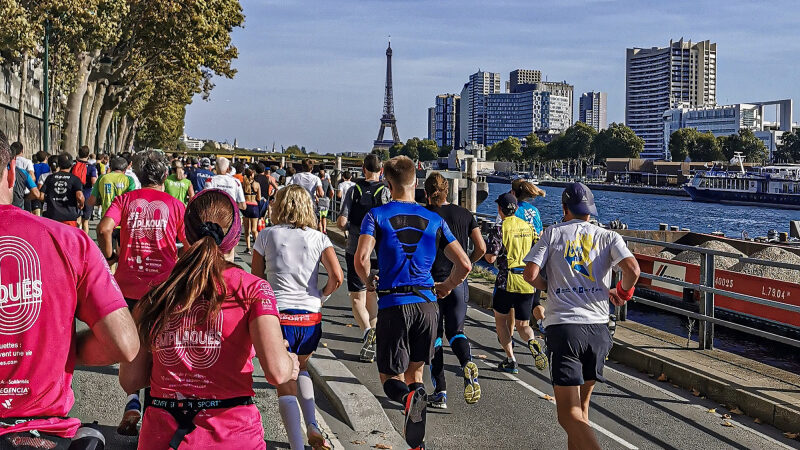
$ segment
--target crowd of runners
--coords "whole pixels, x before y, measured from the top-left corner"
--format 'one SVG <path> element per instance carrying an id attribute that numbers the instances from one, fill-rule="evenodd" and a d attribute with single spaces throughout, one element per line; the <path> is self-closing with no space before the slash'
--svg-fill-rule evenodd
<path id="1" fill-rule="evenodd" d="M 427 407 L 446 408 L 448 400 L 443 358 L 445 341 L 459 361 L 465 403 L 477 404 L 483 394 L 464 325 L 470 296 L 466 278 L 478 260 L 497 266 L 493 305 L 498 343 L 507 356 L 496 369 L 516 374 L 519 365 L 512 337 L 515 330 L 526 343 L 533 367 L 551 372 L 559 422 L 567 433 L 569 448 L 600 448 L 587 420 L 594 382 L 603 381 L 603 366 L 611 346 L 609 303 L 620 305 L 631 299 L 640 268 L 619 235 L 589 222 L 597 213 L 591 191 L 579 182 L 566 187 L 561 197 L 563 222 L 544 228 L 533 199 L 545 194 L 530 182 L 518 181 L 496 199 L 498 218 L 485 239 L 472 212 L 448 202 L 448 182 L 440 173 L 431 173 L 424 182 L 425 204 L 418 203 L 416 164 L 402 155 L 383 162 L 375 155 L 365 156 L 360 174 L 318 171 L 311 159 L 287 168 L 225 159 L 194 158 L 152 150 L 131 154 L 95 156 L 83 146 L 77 156 L 36 154 L 33 162 L 22 157 L 22 145 L 9 143 L 0 131 L 0 439 L 0 448 L 89 448 L 102 434 L 68 415 L 74 401 L 71 386 L 73 367 L 119 364 L 119 381 L 128 396 L 117 432 L 136 436 L 140 449 L 195 448 L 266 448 L 261 418 L 253 399 L 253 359 L 256 355 L 268 382 L 277 387 L 279 411 L 292 449 L 331 447 L 317 421 L 313 385 L 306 367 L 322 336 L 324 301 L 346 282 L 354 318 L 363 333 L 360 360 L 375 365 L 386 396 L 404 406 L 404 436 L 410 448 L 424 448 Z M 336 224 L 346 235 L 344 272 L 327 232 L 328 211 L 338 205 Z M 250 262 L 250 273 L 234 263 L 236 248 L 243 239 Z M 98 219 L 95 244 L 88 234 L 91 219 Z M 86 323 L 90 329 L 76 334 L 75 318 Z M 429 365 L 432 386 L 425 388 L 424 366 Z M 620 268 L 619 282 L 612 286 L 612 268 Z M 319 283 L 320 263 L 327 278 Z"/>

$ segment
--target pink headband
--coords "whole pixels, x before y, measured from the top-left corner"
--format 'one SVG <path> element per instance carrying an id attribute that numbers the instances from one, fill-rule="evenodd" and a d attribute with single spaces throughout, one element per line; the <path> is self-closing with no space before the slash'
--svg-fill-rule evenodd
<path id="1" fill-rule="evenodd" d="M 238 206 L 231 196 L 223 190 L 217 189 L 204 189 L 192 198 L 187 206 L 187 214 L 191 206 L 196 199 L 209 193 L 219 193 L 225 196 L 229 200 L 233 213 L 233 222 L 227 234 L 224 234 L 222 227 L 218 224 L 211 222 L 206 222 L 197 230 L 187 227 L 186 232 L 187 239 L 191 244 L 205 236 L 209 236 L 214 239 L 222 252 L 227 253 L 234 249 L 240 240 L 242 227 Z"/>

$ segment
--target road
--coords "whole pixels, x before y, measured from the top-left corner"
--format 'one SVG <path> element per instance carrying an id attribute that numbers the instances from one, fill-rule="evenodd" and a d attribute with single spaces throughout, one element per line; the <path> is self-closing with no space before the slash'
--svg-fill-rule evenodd
<path id="1" fill-rule="evenodd" d="M 475 405 L 467 405 L 462 398 L 462 379 L 457 375 L 458 361 L 449 349 L 445 350 L 449 400 L 447 410 L 429 410 L 427 444 L 429 449 L 462 449 L 481 448 L 512 449 L 529 448 L 542 449 L 566 448 L 566 436 L 556 421 L 555 404 L 544 396 L 553 396 L 548 373 L 535 370 L 532 358 L 521 341 L 516 341 L 521 373 L 513 375 L 493 370 L 504 355 L 499 348 L 490 311 L 470 307 L 465 329 L 481 374 L 482 399 Z M 800 448 L 800 442 L 787 439 L 776 428 L 755 423 L 749 417 L 735 416 L 729 421 L 732 427 L 723 425 L 726 409 L 720 405 L 651 378 L 610 361 L 606 368 L 607 384 L 599 384 L 592 398 L 591 421 L 603 448 L 676 449 L 736 448 L 743 449 Z M 402 430 L 403 416 L 400 406 L 387 399 L 379 382 L 376 365 L 359 362 L 357 357 L 361 341 L 361 332 L 353 320 L 348 298 L 341 288 L 323 306 L 323 340 L 329 348 L 383 404 L 391 421 L 398 430 Z M 338 249 L 340 259 L 344 254 Z"/>

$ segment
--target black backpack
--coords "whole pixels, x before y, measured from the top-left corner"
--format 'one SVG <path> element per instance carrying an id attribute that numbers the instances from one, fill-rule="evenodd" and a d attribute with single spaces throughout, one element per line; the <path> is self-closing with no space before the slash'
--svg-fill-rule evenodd
<path id="1" fill-rule="evenodd" d="M 349 222 L 352 226 L 360 227 L 361 223 L 368 212 L 373 208 L 388 203 L 389 199 L 388 189 L 384 183 L 379 181 L 368 181 L 364 179 L 358 179 L 353 187 L 353 193 L 352 204 L 348 218 Z"/>

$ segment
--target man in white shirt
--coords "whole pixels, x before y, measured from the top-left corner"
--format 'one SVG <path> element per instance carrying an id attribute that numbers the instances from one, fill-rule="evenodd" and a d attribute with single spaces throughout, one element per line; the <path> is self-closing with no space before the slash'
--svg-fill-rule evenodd
<path id="1" fill-rule="evenodd" d="M 342 180 L 338 186 L 337 198 L 340 200 L 344 199 L 348 190 L 356 184 L 352 181 L 351 182 L 352 173 L 348 171 L 344 171 L 342 174 Z"/>
<path id="2" fill-rule="evenodd" d="M 309 192 L 312 200 L 312 204 L 317 205 L 317 199 L 324 196 L 321 179 L 312 173 L 314 162 L 310 159 L 306 159 L 302 162 L 301 171 L 293 175 L 289 184 L 295 184 L 299 185 Z"/>
<path id="3" fill-rule="evenodd" d="M 23 149 L 23 145 L 19 142 L 15 142 L 10 145 L 13 154 L 16 156 L 16 167 L 20 169 L 29 173 L 31 177 L 35 180 L 35 174 L 33 161 L 29 159 L 22 156 Z"/>
<path id="4" fill-rule="evenodd" d="M 244 193 L 240 182 L 230 174 L 231 167 L 228 159 L 224 157 L 220 157 L 216 159 L 215 168 L 216 175 L 208 179 L 206 183 L 206 188 L 212 188 L 222 190 L 230 195 L 242 210 L 246 208 Z"/>
<path id="5" fill-rule="evenodd" d="M 639 275 L 638 263 L 618 233 L 603 229 L 589 222 L 590 215 L 597 215 L 593 195 L 587 186 L 576 182 L 566 187 L 562 195 L 564 222 L 547 228 L 524 260 L 527 264 L 523 276 L 526 281 L 539 289 L 548 291 L 547 314 L 545 319 L 547 352 L 550 359 L 552 380 L 557 406 L 558 421 L 568 434 L 568 448 L 601 449 L 587 419 L 590 397 L 596 381 L 604 382 L 603 373 L 604 363 L 613 343 L 607 326 L 609 318 L 609 300 L 619 307 L 632 298 Z M 619 266 L 623 276 L 614 288 L 611 284 L 613 266 Z"/>

